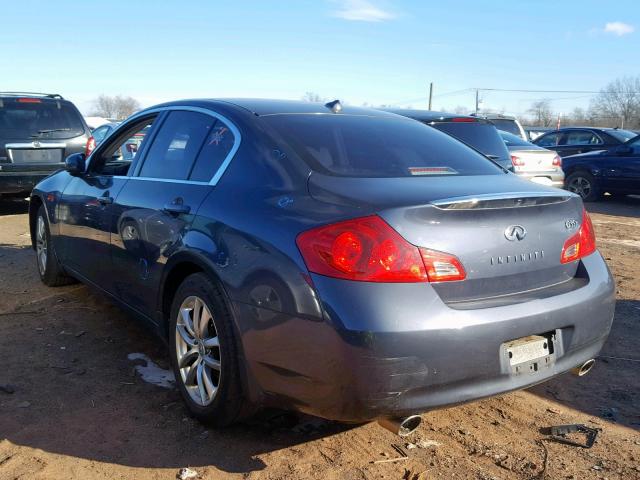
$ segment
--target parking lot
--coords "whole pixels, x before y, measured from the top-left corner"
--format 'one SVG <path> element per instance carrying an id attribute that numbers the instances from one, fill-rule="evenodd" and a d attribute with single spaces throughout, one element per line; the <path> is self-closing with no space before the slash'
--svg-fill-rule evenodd
<path id="1" fill-rule="evenodd" d="M 181 468 L 190 467 L 202 478 L 241 478 L 258 479 L 299 478 L 346 479 L 372 478 L 407 479 L 448 478 L 492 479 L 533 478 L 568 479 L 640 479 L 640 357 L 637 346 L 640 333 L 640 284 L 637 271 L 640 258 L 640 198 L 607 199 L 588 206 L 597 232 L 599 247 L 616 278 L 618 300 L 613 330 L 594 370 L 584 378 L 566 375 L 531 389 L 454 408 L 426 413 L 420 429 L 405 441 L 376 425 L 343 425 L 303 416 L 297 418 L 277 412 L 267 412 L 249 423 L 222 430 L 209 430 L 189 417 L 176 389 L 156 385 L 141 375 L 151 375 L 157 384 L 169 362 L 163 346 L 143 328 L 99 294 L 79 284 L 51 290 L 40 283 L 28 232 L 26 202 L 8 201 L 0 202 L 0 347 L 4 367 L 0 373 L 0 479 L 120 478 L 173 479 Z M 544 427 L 578 422 L 601 430 L 594 448 L 586 449 L 545 440 Z M 395 460 L 402 455 L 393 447 L 398 444 L 409 458 Z"/>

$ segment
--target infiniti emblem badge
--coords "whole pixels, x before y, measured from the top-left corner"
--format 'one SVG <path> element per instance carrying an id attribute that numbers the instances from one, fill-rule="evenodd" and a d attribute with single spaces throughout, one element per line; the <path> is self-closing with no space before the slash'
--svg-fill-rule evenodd
<path id="1" fill-rule="evenodd" d="M 520 225 L 513 225 L 506 228 L 504 232 L 505 238 L 510 241 L 520 241 L 524 239 L 527 233 L 525 228 Z"/>

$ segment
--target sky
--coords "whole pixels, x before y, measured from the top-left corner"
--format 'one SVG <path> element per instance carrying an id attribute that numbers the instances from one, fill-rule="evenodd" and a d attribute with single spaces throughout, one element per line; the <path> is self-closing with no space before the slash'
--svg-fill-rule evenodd
<path id="1" fill-rule="evenodd" d="M 640 10 L 636 0 L 603 2 L 586 0 L 433 1 L 425 0 L 237 0 L 233 1 L 201 0 L 108 0 L 104 2 L 3 0 L 0 33 L 0 90 L 57 92 L 75 102 L 84 114 L 90 112 L 92 99 L 101 94 L 133 96 L 144 106 L 178 98 L 215 97 L 255 97 L 299 99 L 308 91 L 327 99 L 337 98 L 349 103 L 426 108 L 429 83 L 434 82 L 433 109 L 475 108 L 475 88 L 597 91 L 617 77 L 640 75 Z M 502 92 L 480 90 L 481 108 L 517 115 L 525 114 L 533 101 L 550 97 L 554 110 L 568 113 L 575 106 L 588 106 L 590 94 Z"/>

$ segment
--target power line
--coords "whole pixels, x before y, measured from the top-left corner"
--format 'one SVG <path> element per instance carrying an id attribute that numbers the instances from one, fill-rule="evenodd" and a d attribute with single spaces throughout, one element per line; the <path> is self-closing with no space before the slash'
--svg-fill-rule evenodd
<path id="1" fill-rule="evenodd" d="M 640 94 L 640 92 L 616 91 L 597 91 L 575 90 L 546 90 L 524 89 L 511 89 L 489 88 L 473 88 L 473 90 L 484 91 L 512 92 L 519 93 L 551 93 L 584 94 L 597 94 L 604 93 L 627 94 Z"/>

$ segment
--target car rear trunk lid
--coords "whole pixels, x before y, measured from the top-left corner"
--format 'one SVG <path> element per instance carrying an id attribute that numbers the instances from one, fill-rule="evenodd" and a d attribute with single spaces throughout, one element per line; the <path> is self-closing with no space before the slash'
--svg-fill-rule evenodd
<path id="1" fill-rule="evenodd" d="M 456 282 L 443 282 L 434 286 L 446 303 L 466 302 L 521 294 L 542 289 L 570 281 L 576 277 L 579 262 L 560 264 L 560 257 L 564 242 L 578 230 L 582 212 L 582 204 L 576 196 L 564 191 L 543 187 L 517 178 L 513 175 L 376 179 L 328 177 L 313 173 L 310 178 L 309 189 L 313 197 L 334 203 L 359 204 L 368 214 L 372 209 L 413 245 L 457 255 L 466 271 L 466 280 Z"/>

